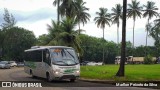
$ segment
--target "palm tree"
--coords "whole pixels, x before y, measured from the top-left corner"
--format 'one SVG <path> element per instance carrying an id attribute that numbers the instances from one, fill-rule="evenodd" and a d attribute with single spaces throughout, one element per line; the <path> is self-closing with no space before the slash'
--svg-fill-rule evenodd
<path id="1" fill-rule="evenodd" d="M 76 19 L 78 22 L 79 28 L 78 32 L 79 30 L 79 35 L 81 31 L 80 26 L 81 21 L 83 23 L 83 27 L 86 22 L 87 24 L 87 21 L 91 20 L 89 18 L 91 17 L 89 13 L 85 12 L 89 10 L 89 8 L 86 8 L 84 5 L 87 3 L 82 1 L 84 0 L 76 0 L 76 5 L 75 3 L 76 7 Z"/>
<path id="2" fill-rule="evenodd" d="M 109 10 L 106 8 L 99 8 L 100 12 L 96 12 L 96 16 L 97 14 L 98 16 L 94 18 L 95 24 L 97 24 L 98 29 L 99 27 L 103 29 L 103 41 L 104 39 L 104 30 L 106 25 L 110 26 L 110 22 L 109 24 L 110 20 L 111 22 L 110 15 L 107 11 Z M 104 42 L 103 44 L 103 65 L 104 63 Z"/>
<path id="3" fill-rule="evenodd" d="M 76 14 L 75 11 L 76 13 L 76 5 L 75 4 L 76 0 L 62 0 L 62 2 L 59 8 L 60 9 L 59 13 L 60 12 L 61 17 L 65 17 L 63 16 L 71 18 L 75 18 Z"/>
<path id="4" fill-rule="evenodd" d="M 160 28 L 160 16 L 159 19 L 154 20 L 155 24 L 155 28 L 158 27 L 156 28 Z M 159 13 L 159 15 L 160 15 L 160 14 Z"/>
<path id="5" fill-rule="evenodd" d="M 52 24 L 51 25 L 47 25 L 49 34 L 50 42 L 49 41 L 48 45 L 60 45 L 72 47 L 76 49 L 78 53 L 79 52 L 82 56 L 83 52 L 83 51 L 80 46 L 81 41 L 80 40 L 78 36 L 78 32 L 74 30 L 75 26 L 76 26 L 76 22 L 75 19 L 65 18 L 67 19 L 62 20 L 62 22 L 59 22 L 59 24 L 56 22 L 52 20 Z"/>
<path id="6" fill-rule="evenodd" d="M 148 25 L 149 35 L 150 36 L 155 40 L 155 45 L 157 49 L 157 53 L 156 57 L 159 57 L 160 47 L 160 18 L 155 20 L 154 19 L 154 24 L 155 25 L 151 24 Z"/>
<path id="7" fill-rule="evenodd" d="M 158 14 L 156 11 L 158 9 L 155 5 L 155 2 L 149 1 L 148 0 L 147 5 L 144 5 L 145 9 L 144 11 L 145 11 L 143 15 L 143 17 L 148 17 L 147 26 L 149 25 L 149 20 L 153 18 L 153 16 L 156 16 L 157 18 Z M 146 37 L 146 45 L 147 47 L 147 43 L 148 31 L 149 31 L 148 28 L 150 27 L 145 28 L 147 29 L 146 32 L 147 30 Z M 146 54 L 146 49 L 145 51 L 145 56 Z"/>
<path id="8" fill-rule="evenodd" d="M 122 19 L 122 6 L 120 4 L 116 4 L 116 7 L 113 7 L 112 10 L 113 13 L 111 13 L 112 18 L 111 16 L 112 22 L 112 24 L 117 24 L 117 44 L 119 44 L 119 29 L 120 19 Z"/>
<path id="9" fill-rule="evenodd" d="M 160 18 L 155 20 L 154 21 L 154 25 L 149 24 L 148 26 L 149 28 L 148 27 L 149 31 L 149 35 L 153 37 L 155 40 L 160 42 Z"/>
<path id="10" fill-rule="evenodd" d="M 128 4 L 128 16 L 127 14 L 128 18 L 133 18 L 133 49 L 134 47 L 134 31 L 136 18 L 139 17 L 141 18 L 142 12 L 141 14 L 142 7 L 140 6 L 140 2 L 137 2 L 137 0 L 132 0 L 131 4 Z M 133 52 L 132 51 L 132 53 L 133 53 Z"/>
<path id="11" fill-rule="evenodd" d="M 61 24 L 63 32 L 59 33 L 58 37 L 59 39 L 59 43 L 60 41 L 61 45 L 66 45 L 70 47 L 74 47 L 81 55 L 83 53 L 80 45 L 81 42 L 79 36 L 78 38 L 78 33 L 74 30 L 76 25 L 76 21 L 74 19 L 70 18 L 65 18 L 67 19 L 62 20 Z"/>
<path id="12" fill-rule="evenodd" d="M 112 12 L 114 13 L 111 13 L 112 18 L 111 16 L 112 22 L 112 24 L 117 24 L 117 40 L 118 52 L 118 56 L 119 54 L 119 48 L 120 50 L 119 45 L 119 29 L 120 19 L 122 19 L 122 6 L 120 4 L 116 4 L 116 6 L 112 8 Z"/>
<path id="13" fill-rule="evenodd" d="M 60 17 L 59 18 L 60 15 L 59 10 L 60 2 L 62 2 L 62 0 L 55 0 L 53 3 L 54 6 L 57 6 L 57 21 L 59 25 Z"/>
<path id="14" fill-rule="evenodd" d="M 61 23 L 60 22 L 56 22 L 52 20 L 51 23 L 51 25 L 47 24 L 47 29 L 49 33 L 48 36 L 50 37 L 48 37 L 50 41 L 48 44 L 49 45 L 59 45 L 58 38 L 59 33 L 63 32 L 62 31 L 61 27 Z"/>
<path id="15" fill-rule="evenodd" d="M 118 72 L 117 71 L 116 76 L 125 76 L 125 62 L 126 56 L 125 52 L 126 44 L 126 18 L 127 4 L 127 0 L 123 0 L 123 16 L 122 29 L 122 42 L 121 53 L 121 57 L 120 66 Z"/>

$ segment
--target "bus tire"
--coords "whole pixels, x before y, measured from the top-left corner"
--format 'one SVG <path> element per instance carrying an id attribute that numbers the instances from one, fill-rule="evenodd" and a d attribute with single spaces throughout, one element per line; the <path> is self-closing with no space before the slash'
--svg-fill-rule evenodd
<path id="1" fill-rule="evenodd" d="M 52 80 L 49 73 L 47 71 L 46 76 L 46 78 L 48 82 L 51 82 Z"/>
<path id="2" fill-rule="evenodd" d="M 75 79 L 70 79 L 70 82 L 75 82 Z"/>
<path id="3" fill-rule="evenodd" d="M 34 77 L 32 70 L 30 70 L 30 74 L 32 77 L 33 78 L 37 77 L 35 75 Z"/>

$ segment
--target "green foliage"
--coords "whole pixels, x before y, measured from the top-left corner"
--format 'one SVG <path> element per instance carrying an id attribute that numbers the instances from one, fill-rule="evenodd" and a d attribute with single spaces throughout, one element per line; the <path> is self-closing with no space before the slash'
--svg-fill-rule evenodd
<path id="1" fill-rule="evenodd" d="M 140 17 L 141 19 L 142 12 L 141 14 L 142 6 L 140 6 L 140 2 L 136 0 L 132 0 L 131 4 L 128 4 L 128 15 L 126 15 L 130 18 L 133 17 L 134 22 L 136 19 L 136 17 Z"/>
<path id="2" fill-rule="evenodd" d="M 121 4 L 116 4 L 116 6 L 112 8 L 112 12 L 114 13 L 111 13 L 111 17 L 112 21 L 113 24 L 117 24 L 119 27 L 120 19 L 122 19 L 122 8 Z"/>
<path id="3" fill-rule="evenodd" d="M 91 20 L 89 18 L 91 17 L 89 13 L 86 12 L 89 11 L 89 8 L 86 8 L 84 5 L 87 3 L 82 1 L 84 0 L 76 0 L 75 4 L 76 6 L 76 10 L 77 8 L 76 13 L 76 19 L 78 23 L 79 27 L 79 35 L 80 33 L 80 29 L 81 31 L 80 27 L 80 23 L 83 23 L 83 27 L 86 22 L 87 24 L 87 21 Z"/>
<path id="4" fill-rule="evenodd" d="M 116 6 L 112 8 L 111 18 L 112 20 L 112 24 L 117 24 L 117 44 L 119 44 L 119 31 L 120 19 L 122 19 L 122 8 L 121 4 L 116 4 Z"/>
<path id="5" fill-rule="evenodd" d="M 154 24 L 150 24 L 149 27 L 150 31 L 149 29 L 149 36 L 151 36 L 155 41 L 154 46 L 155 44 L 156 50 L 157 54 L 156 52 L 156 57 L 159 57 L 160 55 L 160 18 L 155 20 L 154 19 Z"/>
<path id="6" fill-rule="evenodd" d="M 133 25 L 133 49 L 134 47 L 134 31 L 136 18 L 139 17 L 141 18 L 142 12 L 141 14 L 142 6 L 140 6 L 140 2 L 136 0 L 132 0 L 131 4 L 128 4 L 128 8 L 127 15 L 128 18 L 133 18 L 133 22 L 134 20 Z"/>
<path id="7" fill-rule="evenodd" d="M 2 46 L 3 38 L 4 36 L 2 31 L 0 29 L 0 41 L 1 45 L 0 43 L 0 49 Z"/>
<path id="8" fill-rule="evenodd" d="M 82 35 L 76 36 L 78 38 L 79 44 L 79 45 L 83 51 L 83 55 L 81 57 L 83 61 L 89 61 L 102 62 L 102 57 L 103 51 L 102 53 L 103 47 L 103 41 L 105 42 L 104 47 L 105 51 L 104 49 L 105 57 L 105 63 L 114 63 L 115 57 L 120 54 L 117 53 L 120 52 L 120 49 L 117 48 L 122 46 L 119 44 L 118 46 L 116 43 L 107 41 L 102 39 L 103 38 L 98 38 L 90 36 L 84 34 L 80 34 Z M 56 39 L 52 38 L 52 40 L 49 35 L 43 35 L 38 38 L 38 42 L 40 42 L 36 45 L 56 45 L 54 44 L 61 45 L 67 45 L 67 43 L 63 43 L 63 40 L 69 40 L 64 37 L 68 37 L 68 34 L 66 32 L 60 33 L 62 32 L 55 34 L 59 37 L 57 37 L 59 42 L 59 44 L 55 41 L 54 40 Z M 126 56 L 130 56 L 132 55 L 132 51 L 134 52 L 133 55 L 136 57 L 143 57 L 145 53 L 144 54 L 145 50 L 144 52 L 145 49 L 145 46 L 141 46 L 133 48 L 132 47 L 132 43 L 130 42 L 126 42 Z M 152 55 L 153 57 L 157 53 L 156 48 L 153 46 L 148 46 L 147 48 L 148 54 Z M 63 38 L 61 41 L 60 37 L 62 38 L 63 36 Z M 61 36 L 58 35 L 60 34 Z M 64 41 L 67 42 L 69 41 Z M 78 35 L 78 32 L 77 33 Z"/>
<path id="9" fill-rule="evenodd" d="M 154 16 L 158 17 L 156 16 L 158 16 L 158 12 L 156 12 L 157 8 L 157 6 L 155 6 L 155 2 L 151 1 L 147 1 L 147 3 L 148 4 L 144 5 L 145 11 L 143 15 L 143 17 L 147 17 L 148 15 L 148 19 L 150 19 Z M 148 23 L 149 23 L 149 22 L 148 21 Z"/>
<path id="10" fill-rule="evenodd" d="M 155 46 L 156 50 L 155 48 L 156 54 L 155 52 L 156 57 L 159 57 L 160 55 L 160 41 L 159 43 L 156 39 L 155 44 Z"/>
<path id="11" fill-rule="evenodd" d="M 24 50 L 29 48 L 35 44 L 36 40 L 35 36 L 34 36 L 33 32 L 27 30 L 22 28 L 16 27 L 15 27 L 5 30 L 5 36 L 3 42 L 3 52 L 4 58 L 9 58 L 7 59 L 13 60 L 22 61 L 24 57 Z"/>
<path id="12" fill-rule="evenodd" d="M 71 18 L 75 18 L 76 13 L 74 12 L 76 12 L 76 8 L 75 3 L 77 0 L 63 0 L 59 7 L 59 11 L 61 16 L 64 17 L 64 16 L 67 17 Z"/>
<path id="13" fill-rule="evenodd" d="M 110 25 L 109 21 L 110 22 L 111 21 L 110 16 L 109 12 L 108 14 L 108 9 L 106 8 L 99 8 L 100 12 L 96 12 L 97 17 L 94 18 L 94 20 L 97 25 L 97 27 L 99 27 L 103 29 L 105 28 L 105 25 L 111 26 Z"/>
<path id="14" fill-rule="evenodd" d="M 13 27 L 16 23 L 15 19 L 13 15 L 9 13 L 9 12 L 5 7 L 4 12 L 4 16 L 3 20 L 4 18 L 4 23 L 2 23 L 1 27 L 4 29 L 8 29 Z"/>
<path id="15" fill-rule="evenodd" d="M 40 35 L 37 39 L 37 44 L 36 45 L 40 46 L 40 45 L 44 46 L 50 43 L 51 43 L 51 37 L 50 39 L 49 35 L 45 34 Z"/>
<path id="16" fill-rule="evenodd" d="M 160 69 L 159 71 L 160 65 L 153 64 L 155 65 L 125 65 L 125 77 L 119 78 L 121 77 L 115 77 L 115 73 L 116 73 L 119 67 L 119 65 L 112 65 L 96 66 L 81 66 L 81 78 L 90 79 L 94 79 L 98 80 L 97 79 L 103 80 L 120 81 L 151 81 L 160 80 Z"/>
<path id="17" fill-rule="evenodd" d="M 45 44 L 46 42 L 46 45 L 56 45 L 67 46 L 75 48 L 76 51 L 81 55 L 83 54 L 83 50 L 81 48 L 80 44 L 81 42 L 78 36 L 78 32 L 75 29 L 76 24 L 76 20 L 71 18 L 67 18 L 61 21 L 62 22 L 56 23 L 56 22 L 52 20 L 52 25 L 47 25 L 48 27 L 49 34 L 44 36 L 39 37 L 38 40 L 38 41 L 42 43 L 39 43 L 39 45 L 43 45 L 43 43 Z M 46 39 L 47 41 L 47 42 L 45 41 Z"/>
<path id="18" fill-rule="evenodd" d="M 143 46 L 143 45 L 136 47 L 132 48 L 132 43 L 129 41 L 127 41 L 126 44 L 126 56 L 132 56 L 133 55 L 135 57 L 144 57 L 145 55 L 145 50 L 147 50 L 147 53 L 155 57 L 156 57 L 158 52 L 157 53 L 157 48 L 154 46 Z M 119 45 L 117 46 L 121 47 L 121 45 Z M 138 52 L 138 53 L 137 54 L 137 52 Z"/>
<path id="19" fill-rule="evenodd" d="M 147 55 L 144 59 L 144 64 L 153 64 L 153 57 L 151 55 Z"/>
<path id="20" fill-rule="evenodd" d="M 97 24 L 98 29 L 99 27 L 103 29 L 103 40 L 105 40 L 104 37 L 104 30 L 106 25 L 110 26 L 110 22 L 111 20 L 109 12 L 108 14 L 108 9 L 106 8 L 99 8 L 99 12 L 96 12 L 96 16 L 97 15 L 94 19 L 96 25 Z M 103 43 L 103 51 L 102 49 L 103 54 L 102 58 L 103 62 L 102 60 L 103 64 L 105 63 L 105 59 L 104 46 L 105 42 L 101 42 Z"/>
<path id="21" fill-rule="evenodd" d="M 75 48 L 82 56 L 83 52 L 80 45 L 81 42 L 78 36 L 78 33 L 74 30 L 76 25 L 76 21 L 74 19 L 68 18 L 64 20 L 62 20 L 61 25 L 62 23 L 62 28 L 63 32 L 60 33 L 58 37 L 59 37 L 60 43 L 61 45 L 65 45 Z"/>
<path id="22" fill-rule="evenodd" d="M 2 56 L 2 47 L 3 37 L 1 29 L 0 30 L 0 60 Z"/>
<path id="23" fill-rule="evenodd" d="M 84 52 L 83 57 L 82 56 L 83 61 L 89 61 L 102 62 L 102 58 L 103 52 L 102 53 L 103 49 L 103 41 L 104 43 L 104 51 L 105 57 L 104 59 L 105 63 L 114 63 L 115 56 L 117 55 L 117 49 L 118 51 L 117 46 L 114 42 L 108 42 L 102 39 L 103 38 L 98 38 L 90 36 L 83 34 L 82 34 L 78 37 L 80 37 L 82 43 L 80 45 L 82 48 Z"/>

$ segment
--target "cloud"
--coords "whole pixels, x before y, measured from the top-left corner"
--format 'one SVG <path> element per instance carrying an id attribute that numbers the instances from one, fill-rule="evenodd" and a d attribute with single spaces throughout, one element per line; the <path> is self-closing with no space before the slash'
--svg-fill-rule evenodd
<path id="1" fill-rule="evenodd" d="M 29 11 L 33 11 L 37 10 L 41 8 L 54 8 L 53 3 L 52 5 L 53 1 L 54 0 L 0 0 L 1 6 L 0 4 L 0 8 L 8 8 L 10 10 L 15 10 L 28 12 Z"/>
<path id="2" fill-rule="evenodd" d="M 3 8 L 8 8 L 8 9 L 15 17 L 18 22 L 17 21 L 17 25 L 33 31 L 37 37 L 42 34 L 47 33 L 47 28 L 46 24 L 50 24 L 51 23 L 51 19 L 56 20 L 57 17 L 56 12 L 57 14 L 56 8 L 52 4 L 54 0 L 0 0 L 1 5 L 0 6 L 0 25 L 3 20 L 3 12 L 4 14 Z M 122 4 L 123 0 L 85 0 L 83 1 L 87 2 L 85 6 L 91 9 L 87 12 L 91 15 L 90 21 L 83 27 L 82 23 L 81 26 L 81 28 L 87 31 L 83 33 L 85 33 L 91 36 L 93 36 L 101 38 L 103 34 L 102 33 L 102 29 L 98 28 L 97 27 L 97 26 L 93 20 L 96 15 L 95 12 L 99 11 L 99 8 L 102 7 L 107 8 L 109 13 L 111 13 L 111 8 L 115 6 L 115 4 L 119 4 L 118 3 Z M 147 21 L 147 19 L 141 18 L 143 19 L 138 19 L 136 20 L 135 33 L 135 46 L 144 45 L 145 45 L 146 34 L 145 29 L 145 25 Z M 106 27 L 105 30 L 105 39 L 109 41 L 112 41 L 117 42 L 117 29 L 116 25 L 112 25 L 111 27 Z M 133 29 L 133 20 L 131 19 L 127 19 L 127 23 L 126 40 L 132 42 L 133 32 L 132 27 Z M 154 1 L 159 9 L 159 13 L 160 11 L 160 0 L 152 0 L 150 1 Z M 121 41 L 122 33 L 122 25 L 120 25 L 119 32 L 119 38 Z M 151 45 L 155 44 L 154 43 L 154 40 L 151 38 L 148 39 L 148 44 Z M 140 1 L 141 5 L 146 4 L 147 0 L 137 0 Z M 128 3 L 132 2 L 130 1 L 132 0 L 128 0 Z M 151 19 L 154 20 L 155 18 Z"/>
<path id="3" fill-rule="evenodd" d="M 50 18 L 55 19 L 57 15 L 56 15 L 55 11 L 54 13 L 52 9 L 43 8 L 35 11 L 26 12 L 18 11 L 14 11 L 14 13 L 13 14 L 18 22 L 31 22 L 29 23 L 35 22 L 46 19 Z"/>

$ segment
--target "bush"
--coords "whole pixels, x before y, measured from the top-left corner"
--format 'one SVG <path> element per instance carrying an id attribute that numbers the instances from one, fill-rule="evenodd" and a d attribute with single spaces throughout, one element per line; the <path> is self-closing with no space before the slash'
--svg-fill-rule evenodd
<path id="1" fill-rule="evenodd" d="M 151 55 L 147 55 L 144 59 L 144 64 L 153 64 L 153 57 Z"/>

